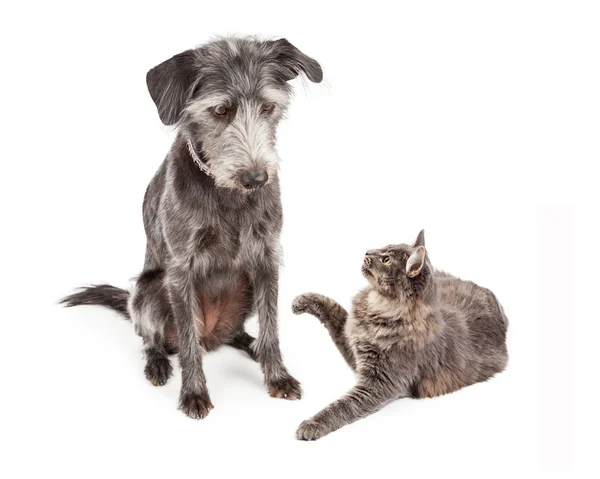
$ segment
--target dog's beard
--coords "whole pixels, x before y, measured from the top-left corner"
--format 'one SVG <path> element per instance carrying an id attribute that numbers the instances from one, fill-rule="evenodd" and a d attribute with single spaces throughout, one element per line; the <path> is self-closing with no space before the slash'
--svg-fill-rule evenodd
<path id="1" fill-rule="evenodd" d="M 217 187 L 243 190 L 247 192 L 252 190 L 245 189 L 242 184 L 241 177 L 245 171 L 265 171 L 268 176 L 267 186 L 277 174 L 279 166 L 279 159 L 275 149 L 274 140 L 268 137 L 254 138 L 252 142 L 241 141 L 235 134 L 236 138 L 221 139 L 217 141 L 204 141 L 204 151 L 210 171 Z"/>
<path id="2" fill-rule="evenodd" d="M 268 179 L 263 187 L 271 183 L 278 173 L 278 163 L 277 159 L 270 161 L 251 161 L 233 156 L 221 156 L 214 159 L 208 159 L 208 164 L 213 178 L 217 187 L 235 189 L 249 193 L 256 190 L 251 189 L 247 189 L 242 185 L 241 176 L 244 171 L 250 170 L 263 171 L 267 173 Z"/>
<path id="3" fill-rule="evenodd" d="M 277 174 L 279 166 L 279 159 L 275 146 L 277 125 L 283 114 L 285 107 L 284 101 L 271 117 L 265 117 L 258 112 L 259 105 L 245 105 L 237 110 L 230 124 L 225 125 L 217 122 L 202 108 L 197 105 L 205 105 L 208 100 L 191 105 L 190 110 L 190 116 L 199 127 L 196 131 L 189 131 L 202 146 L 204 156 L 217 187 L 249 191 L 242 186 L 241 176 L 246 172 L 265 172 L 268 176 L 267 186 Z"/>

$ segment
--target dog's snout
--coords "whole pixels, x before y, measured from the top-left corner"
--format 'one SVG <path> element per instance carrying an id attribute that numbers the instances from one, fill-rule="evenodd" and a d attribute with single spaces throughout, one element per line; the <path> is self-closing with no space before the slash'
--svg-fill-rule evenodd
<path id="1" fill-rule="evenodd" d="M 254 170 L 243 172 L 241 178 L 241 182 L 244 188 L 249 189 L 259 188 L 263 186 L 267 183 L 269 177 L 267 172 L 262 170 L 258 171 Z"/>

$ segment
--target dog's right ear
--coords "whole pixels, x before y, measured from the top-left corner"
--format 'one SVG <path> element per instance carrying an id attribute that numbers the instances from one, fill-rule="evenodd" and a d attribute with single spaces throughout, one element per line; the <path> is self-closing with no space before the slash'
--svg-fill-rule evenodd
<path id="1" fill-rule="evenodd" d="M 192 49 L 179 54 L 151 69 L 146 76 L 147 86 L 152 99 L 156 105 L 160 119 L 166 125 L 173 125 L 179 120 L 183 110 L 191 94 L 191 87 L 197 75 L 197 53 Z"/>
<path id="2" fill-rule="evenodd" d="M 323 74 L 322 69 L 319 63 L 306 55 L 286 39 L 281 39 L 270 42 L 274 47 L 275 57 L 279 67 L 282 69 L 282 74 L 286 82 L 298 76 L 300 73 L 304 73 L 310 81 L 317 83 L 321 82 L 323 78 Z"/>

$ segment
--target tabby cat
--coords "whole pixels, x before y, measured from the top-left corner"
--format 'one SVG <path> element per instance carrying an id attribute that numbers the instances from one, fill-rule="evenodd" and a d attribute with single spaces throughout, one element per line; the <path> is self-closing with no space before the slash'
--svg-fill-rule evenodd
<path id="1" fill-rule="evenodd" d="M 507 362 L 506 335 L 508 323 L 502 307 L 492 292 L 475 284 L 433 269 L 425 247 L 424 232 L 420 231 L 414 245 L 401 244 L 367 251 L 361 271 L 371 285 L 354 296 L 351 315 L 332 299 L 313 293 L 299 295 L 293 302 L 294 314 L 309 313 L 317 317 L 325 326 L 339 350 L 357 376 L 357 384 L 345 395 L 300 425 L 296 437 L 301 440 L 315 440 L 377 410 L 390 401 L 399 398 L 421 398 L 442 395 L 490 378 L 504 369 Z"/>

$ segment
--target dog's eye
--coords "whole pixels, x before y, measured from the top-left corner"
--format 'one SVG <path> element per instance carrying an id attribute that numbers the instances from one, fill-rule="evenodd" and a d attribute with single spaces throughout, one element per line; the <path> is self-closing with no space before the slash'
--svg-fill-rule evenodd
<path id="1" fill-rule="evenodd" d="M 264 105 L 263 106 L 263 111 L 265 112 L 269 112 L 273 110 L 275 106 L 275 104 L 273 103 L 268 103 Z"/>
<path id="2" fill-rule="evenodd" d="M 382 258 L 381 261 L 383 264 L 388 265 L 391 263 L 391 259 L 390 256 L 386 256 Z"/>
<path id="3" fill-rule="evenodd" d="M 219 105 L 215 107 L 213 111 L 215 114 L 220 116 L 225 115 L 228 111 L 228 110 L 227 106 L 223 105 Z"/>

